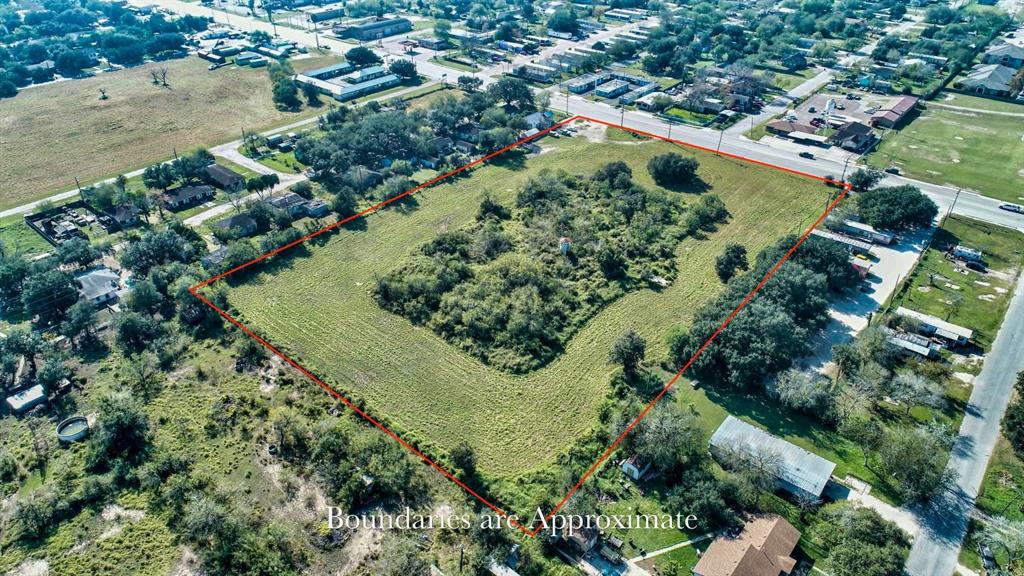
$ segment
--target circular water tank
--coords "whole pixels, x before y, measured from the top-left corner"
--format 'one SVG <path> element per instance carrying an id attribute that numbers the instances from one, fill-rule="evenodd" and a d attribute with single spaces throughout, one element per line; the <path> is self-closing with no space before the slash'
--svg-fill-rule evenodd
<path id="1" fill-rule="evenodd" d="M 57 435 L 59 439 L 64 442 L 75 442 L 85 437 L 89 430 L 89 425 L 85 417 L 81 416 L 73 416 L 64 420 L 57 425 Z"/>

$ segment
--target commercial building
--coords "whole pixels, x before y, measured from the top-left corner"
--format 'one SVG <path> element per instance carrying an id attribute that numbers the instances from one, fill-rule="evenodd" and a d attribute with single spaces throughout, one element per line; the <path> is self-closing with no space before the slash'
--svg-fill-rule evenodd
<path id="1" fill-rule="evenodd" d="M 407 18 L 398 17 L 396 18 L 381 18 L 358 24 L 336 27 L 333 33 L 342 38 L 350 38 L 362 41 L 367 41 L 409 32 L 412 28 L 412 23 Z"/>

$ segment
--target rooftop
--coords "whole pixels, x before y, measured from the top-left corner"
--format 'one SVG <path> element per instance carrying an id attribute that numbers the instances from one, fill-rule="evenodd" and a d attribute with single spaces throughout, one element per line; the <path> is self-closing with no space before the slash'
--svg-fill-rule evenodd
<path id="1" fill-rule="evenodd" d="M 693 569 L 693 574 L 701 576 L 778 576 L 783 573 L 788 574 L 795 568 L 796 562 L 791 556 L 801 536 L 799 531 L 783 518 L 773 515 L 768 515 L 755 518 L 747 522 L 740 534 L 735 537 L 722 536 L 715 539 Z"/>
<path id="2" fill-rule="evenodd" d="M 835 467 L 834 463 L 730 415 L 719 427 L 711 438 L 710 443 L 713 447 L 738 449 L 748 453 L 775 453 L 779 458 L 779 478 L 793 486 L 815 495 L 820 495 L 830 478 Z"/>

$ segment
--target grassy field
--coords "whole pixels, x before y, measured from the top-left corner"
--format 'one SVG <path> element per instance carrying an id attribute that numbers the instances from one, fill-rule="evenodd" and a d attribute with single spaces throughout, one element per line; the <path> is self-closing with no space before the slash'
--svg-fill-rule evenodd
<path id="1" fill-rule="evenodd" d="M 470 221 L 485 194 L 508 204 L 518 186 L 539 167 L 565 168 L 585 172 L 613 159 L 629 162 L 639 183 L 653 187 L 645 167 L 648 158 L 676 147 L 662 142 L 601 144 L 580 137 L 544 140 L 550 151 L 527 161 L 530 170 L 516 163 L 488 165 L 467 178 L 437 186 L 418 195 L 415 208 L 382 211 L 367 218 L 365 230 L 344 230 L 323 246 L 311 246 L 309 258 L 290 261 L 274 271 L 255 276 L 232 290 L 229 298 L 245 322 L 330 383 L 367 403 L 373 415 L 386 415 L 388 422 L 416 441 L 445 449 L 464 439 L 475 448 L 481 468 L 490 475 L 506 478 L 543 468 L 595 424 L 600 405 L 608 390 L 608 352 L 615 337 L 632 327 L 648 339 L 651 357 L 665 354 L 663 339 L 670 325 L 688 322 L 695 307 L 713 297 L 720 288 L 712 263 L 727 242 L 742 242 L 755 252 L 819 209 L 826 190 L 818 183 L 736 161 L 700 154 L 701 177 L 724 199 L 734 217 L 706 240 L 685 240 L 678 249 L 679 280 L 665 291 L 636 291 L 610 305 L 578 333 L 561 356 L 546 367 L 524 376 L 512 376 L 485 366 L 436 335 L 378 307 L 369 294 L 374 278 L 394 270 L 416 247 L 446 229 L 454 229 Z"/>
<path id="2" fill-rule="evenodd" d="M 959 325 L 968 326 L 975 330 L 975 342 L 986 350 L 991 345 L 1001 324 L 1012 293 L 1016 278 L 1024 261 L 1024 236 L 1016 231 L 953 215 L 938 230 L 929 249 L 916 267 L 911 278 L 903 287 L 894 302 L 899 305 L 942 318 Z M 970 270 L 965 274 L 958 272 L 944 254 L 946 246 L 961 244 L 983 251 L 989 272 L 984 275 Z"/>
<path id="3" fill-rule="evenodd" d="M 3 102 L 0 129 L 4 157 L 0 165 L 0 208 L 8 208 L 74 187 L 76 176 L 83 185 L 172 157 L 175 148 L 179 152 L 239 138 L 241 129 L 254 130 L 287 124 L 320 113 L 322 109 L 304 109 L 296 113 L 277 111 L 271 100 L 270 82 L 266 70 L 230 67 L 208 72 L 208 62 L 192 57 L 184 59 L 147 65 L 80 80 L 61 82 L 26 90 Z M 300 59 L 292 64 L 299 71 L 339 60 L 335 56 Z M 170 87 L 153 86 L 148 72 L 155 67 L 167 67 Z M 108 100 L 98 99 L 101 87 L 108 93 Z"/>
<path id="4" fill-rule="evenodd" d="M 931 106 L 902 130 L 886 134 L 878 149 L 866 159 L 875 169 L 883 169 L 890 165 L 895 165 L 908 175 L 928 182 L 964 187 L 984 195 L 1012 202 L 1021 202 L 1024 192 L 1024 118 L 981 112 L 963 111 Z M 960 104 L 955 100 L 947 103 L 968 107 L 986 105 L 990 102 L 977 97 L 966 104 Z"/>

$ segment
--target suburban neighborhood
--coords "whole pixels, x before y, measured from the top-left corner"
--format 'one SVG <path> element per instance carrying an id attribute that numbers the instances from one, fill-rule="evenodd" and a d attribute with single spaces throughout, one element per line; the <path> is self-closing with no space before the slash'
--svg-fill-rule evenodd
<path id="1" fill-rule="evenodd" d="M 515 2 L 268 0 L 5 0 L 0 12 L 0 575 L 220 575 L 967 576 L 1024 574 L 1024 2 L 1017 0 L 519 0 Z"/>

